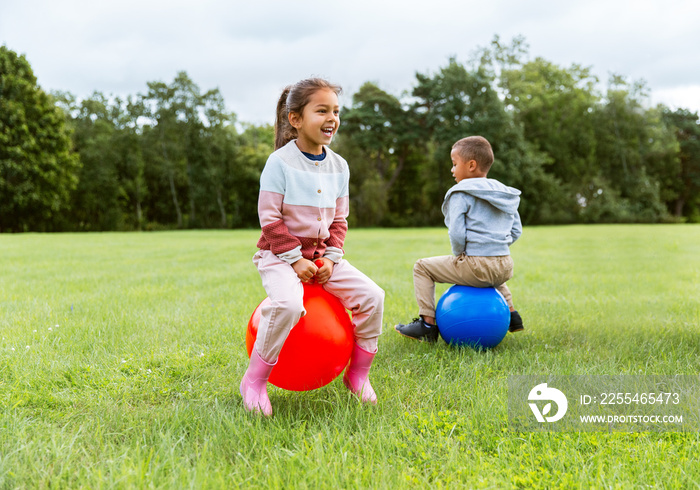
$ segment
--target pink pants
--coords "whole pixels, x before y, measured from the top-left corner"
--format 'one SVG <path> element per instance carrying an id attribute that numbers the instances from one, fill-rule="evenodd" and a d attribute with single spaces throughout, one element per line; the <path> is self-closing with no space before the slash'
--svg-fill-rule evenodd
<path id="1" fill-rule="evenodd" d="M 270 300 L 269 306 L 262 308 L 255 348 L 262 359 L 269 363 L 275 362 L 291 329 L 306 312 L 303 306 L 303 287 L 293 268 L 270 251 L 261 249 L 252 258 L 260 274 L 263 286 Z M 322 287 L 339 299 L 346 309 L 351 311 L 354 328 L 355 342 L 364 349 L 370 352 L 377 351 L 377 340 L 382 330 L 384 291 L 365 275 L 342 258 L 334 267 L 330 280 Z"/>

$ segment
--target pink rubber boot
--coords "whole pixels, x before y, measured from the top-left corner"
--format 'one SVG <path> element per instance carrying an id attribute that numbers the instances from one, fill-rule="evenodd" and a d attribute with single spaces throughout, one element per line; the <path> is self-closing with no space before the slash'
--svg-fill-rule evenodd
<path id="1" fill-rule="evenodd" d="M 349 390 L 360 398 L 362 402 L 376 404 L 377 402 L 377 396 L 370 383 L 368 376 L 370 368 L 376 353 L 371 353 L 363 349 L 355 342 L 348 367 L 345 372 L 343 379 L 344 384 Z"/>
<path id="2" fill-rule="evenodd" d="M 253 348 L 250 359 L 250 363 L 241 382 L 239 390 L 243 398 L 245 409 L 250 412 L 261 413 L 266 416 L 272 416 L 272 408 L 268 397 L 267 388 L 267 383 L 272 369 L 276 363 L 270 365 L 262 359 L 258 354 L 255 348 Z"/>

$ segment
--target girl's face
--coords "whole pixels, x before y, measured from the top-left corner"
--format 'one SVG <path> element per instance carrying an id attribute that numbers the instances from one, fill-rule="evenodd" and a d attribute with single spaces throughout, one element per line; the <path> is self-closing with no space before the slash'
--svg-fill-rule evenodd
<path id="1" fill-rule="evenodd" d="M 338 95 L 331 89 L 319 89 L 311 95 L 301 114 L 293 112 L 289 114 L 289 120 L 292 126 L 297 129 L 298 137 L 296 143 L 300 150 L 319 156 L 323 151 L 323 145 L 329 145 L 340 124 Z"/>

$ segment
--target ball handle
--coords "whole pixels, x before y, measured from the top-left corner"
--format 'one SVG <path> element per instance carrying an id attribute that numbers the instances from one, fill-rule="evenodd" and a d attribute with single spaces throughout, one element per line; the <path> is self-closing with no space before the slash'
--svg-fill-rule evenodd
<path id="1" fill-rule="evenodd" d="M 316 265 L 319 269 L 324 266 L 324 264 L 323 260 L 319 259 L 317 259 L 314 261 L 314 265 Z M 310 279 L 308 284 L 318 284 L 316 280 L 316 278 L 315 276 Z"/>

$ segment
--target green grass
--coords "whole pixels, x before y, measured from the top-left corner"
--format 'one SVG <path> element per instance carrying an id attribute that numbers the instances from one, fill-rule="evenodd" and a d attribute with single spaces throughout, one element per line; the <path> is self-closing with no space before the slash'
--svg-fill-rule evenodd
<path id="1" fill-rule="evenodd" d="M 699 433 L 521 433 L 508 429 L 507 377 L 512 374 L 698 374 L 700 363 L 700 225 L 529 227 L 512 250 L 517 270 L 509 284 L 526 326 L 525 333 L 510 335 L 495 349 L 486 352 L 415 343 L 394 333 L 392 324 L 415 317 L 411 270 L 418 257 L 450 253 L 445 230 L 351 230 L 346 243 L 347 258 L 386 290 L 385 325 L 371 378 L 381 402 L 376 407 L 361 406 L 337 380 L 318 390 L 302 393 L 269 388 L 275 416 L 267 421 L 244 413 L 237 388 L 247 364 L 244 335 L 248 317 L 265 295 L 252 262 L 257 231 L 20 235 L 0 236 L 0 488 L 226 488 L 237 487 L 350 488 L 441 487 L 495 488 L 512 487 L 700 487 Z"/>

